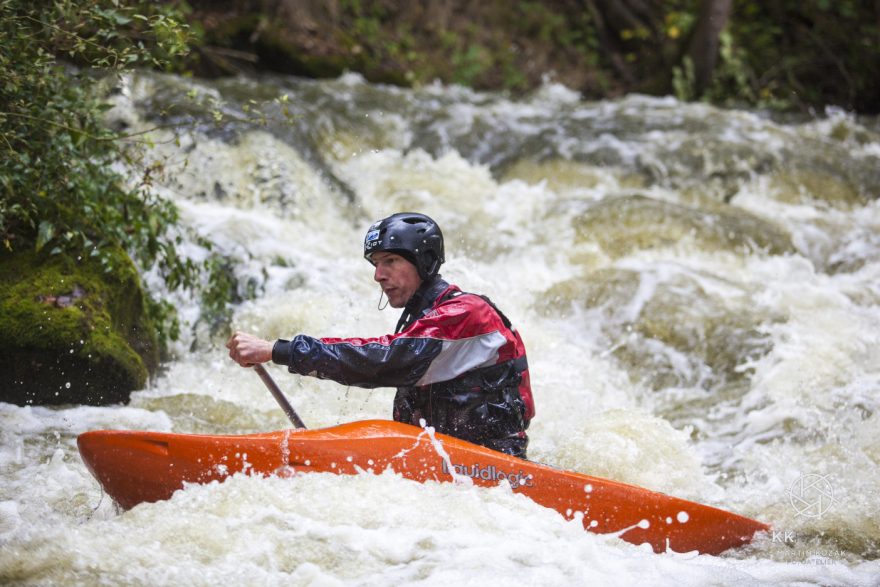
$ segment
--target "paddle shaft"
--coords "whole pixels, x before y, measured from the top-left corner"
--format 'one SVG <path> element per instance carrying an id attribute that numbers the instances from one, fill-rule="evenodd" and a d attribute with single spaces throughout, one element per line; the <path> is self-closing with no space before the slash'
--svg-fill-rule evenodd
<path id="1" fill-rule="evenodd" d="M 283 393 L 269 374 L 261 364 L 255 364 L 253 367 L 273 396 L 279 405 L 291 421 L 295 428 L 299 428 L 306 429 L 305 425 L 296 412 Z"/>

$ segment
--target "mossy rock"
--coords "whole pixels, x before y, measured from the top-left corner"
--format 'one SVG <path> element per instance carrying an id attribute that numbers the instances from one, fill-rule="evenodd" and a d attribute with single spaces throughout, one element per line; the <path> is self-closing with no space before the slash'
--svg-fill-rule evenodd
<path id="1" fill-rule="evenodd" d="M 145 312 L 145 296 L 138 273 L 128 256 L 123 251 L 117 251 L 106 269 L 95 260 L 75 260 L 63 255 L 48 255 L 31 252 L 3 253 L 0 257 L 0 329 L 4 333 L 0 345 L 0 400 L 21 405 L 56 404 L 79 404 L 102 405 L 128 401 L 130 392 L 144 387 L 150 374 L 158 365 L 158 349 L 155 328 Z"/>

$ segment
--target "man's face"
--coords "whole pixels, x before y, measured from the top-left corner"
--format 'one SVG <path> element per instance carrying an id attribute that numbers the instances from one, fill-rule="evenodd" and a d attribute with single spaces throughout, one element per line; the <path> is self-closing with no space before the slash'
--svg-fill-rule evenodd
<path id="1" fill-rule="evenodd" d="M 375 267 L 374 278 L 380 285 L 383 291 L 388 298 L 390 305 L 394 308 L 403 308 L 421 284 L 421 279 L 415 266 L 400 255 L 388 252 L 376 252 L 370 258 Z"/>

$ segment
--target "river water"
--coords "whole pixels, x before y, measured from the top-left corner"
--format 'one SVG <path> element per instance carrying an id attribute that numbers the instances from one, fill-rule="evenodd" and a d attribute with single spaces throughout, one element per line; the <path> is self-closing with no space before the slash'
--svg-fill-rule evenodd
<path id="1" fill-rule="evenodd" d="M 151 157 L 165 166 L 154 187 L 178 204 L 187 227 L 182 250 L 197 260 L 208 254 L 191 236 L 210 237 L 239 288 L 231 326 L 267 337 L 379 335 L 393 330 L 397 311 L 376 309 L 380 294 L 360 248 L 368 224 L 397 210 L 420 210 L 438 220 L 448 240 L 444 278 L 492 298 L 519 327 L 528 350 L 538 414 L 530 427 L 530 458 L 559 467 L 631 483 L 731 510 L 773 524 L 774 531 L 742 549 L 716 557 L 671 553 L 659 555 L 608 536 L 595 535 L 503 487 L 489 490 L 465 485 L 412 483 L 389 473 L 351 477 L 315 474 L 286 479 L 235 477 L 222 484 L 190 487 L 167 501 L 118 512 L 81 463 L 75 445 L 76 434 L 101 428 L 244 434 L 289 426 L 257 376 L 226 358 L 222 336 L 188 295 L 165 293 L 152 271 L 144 272 L 146 284 L 178 305 L 185 331 L 160 375 L 125 406 L 42 408 L 0 404 L 0 583 L 87 585 L 347 585 L 515 583 L 525 585 L 878 585 L 880 578 L 880 125 L 833 111 L 806 121 L 777 120 L 755 113 L 632 95 L 619 101 L 587 102 L 551 82 L 524 100 L 437 85 L 411 91 L 370 84 L 353 74 L 322 82 L 285 78 L 208 82 L 142 74 L 123 81 L 109 122 L 136 131 L 160 124 L 197 122 L 195 126 L 151 132 Z M 393 390 L 360 390 L 269 369 L 311 428 L 389 415 Z M 243 122 L 256 109 L 270 117 L 265 126 Z M 286 95 L 287 122 L 272 102 Z"/>

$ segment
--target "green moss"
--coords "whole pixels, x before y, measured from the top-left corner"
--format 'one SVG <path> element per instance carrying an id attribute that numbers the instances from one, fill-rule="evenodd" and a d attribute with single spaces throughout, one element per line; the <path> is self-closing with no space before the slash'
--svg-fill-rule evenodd
<path id="1" fill-rule="evenodd" d="M 0 400 L 21 404 L 114 403 L 127 400 L 129 392 L 144 387 L 149 373 L 157 368 L 158 358 L 155 328 L 145 315 L 144 295 L 137 272 L 127 255 L 121 251 L 113 252 L 108 272 L 95 261 L 79 261 L 62 255 L 48 256 L 29 252 L 0 256 L 0 329 L 5 334 L 0 346 Z"/>

